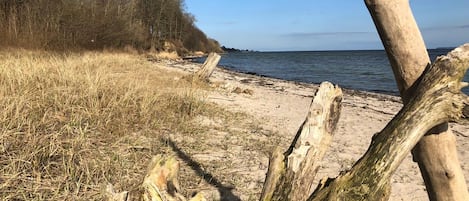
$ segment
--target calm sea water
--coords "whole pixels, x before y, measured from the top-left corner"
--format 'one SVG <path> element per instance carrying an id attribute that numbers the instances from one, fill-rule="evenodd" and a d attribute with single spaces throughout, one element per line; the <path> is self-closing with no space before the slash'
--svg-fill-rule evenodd
<path id="1" fill-rule="evenodd" d="M 231 70 L 288 80 L 309 83 L 320 83 L 324 81 L 329 81 L 342 87 L 346 88 L 398 95 L 398 91 L 391 68 L 384 50 L 359 50 L 357 51 L 312 51 L 290 52 L 240 52 L 223 54 L 219 65 Z M 434 49 L 429 51 L 432 61 L 439 55 L 443 55 L 450 51 L 449 49 Z M 465 88 L 464 92 L 468 94 L 469 90 Z M 465 81 L 469 80 L 467 75 Z M 204 62 L 202 59 L 197 62 Z"/>

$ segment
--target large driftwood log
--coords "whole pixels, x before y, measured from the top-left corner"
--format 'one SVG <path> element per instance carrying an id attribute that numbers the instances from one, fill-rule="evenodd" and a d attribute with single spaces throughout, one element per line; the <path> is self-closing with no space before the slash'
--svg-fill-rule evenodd
<path id="1" fill-rule="evenodd" d="M 206 80 L 210 77 L 221 58 L 222 57 L 218 54 L 213 52 L 209 54 L 206 60 L 199 71 L 196 72 L 196 77 L 201 80 Z"/>
<path id="2" fill-rule="evenodd" d="M 425 44 L 413 15 L 409 4 L 409 0 L 365 0 L 366 5 L 371 15 L 382 42 L 387 54 L 395 76 L 396 82 L 404 102 L 408 102 L 409 98 L 414 94 L 409 90 L 425 69 L 430 63 L 430 59 L 427 52 Z"/>
<path id="3" fill-rule="evenodd" d="M 364 0 L 373 19 L 386 51 L 396 79 L 404 104 L 408 103 L 413 95 L 415 82 L 430 62 L 430 60 L 421 34 L 412 14 L 408 0 Z M 427 193 L 432 201 L 448 200 L 461 201 L 469 200 L 469 195 L 463 173 L 457 156 L 456 143 L 455 137 L 449 129 L 446 121 L 434 128 L 425 136 L 420 141 L 412 151 L 414 159 L 418 163 L 427 188 Z M 454 176 L 448 177 L 447 173 Z"/>
<path id="4" fill-rule="evenodd" d="M 112 185 L 108 185 L 107 190 L 107 196 L 109 201 L 184 201 L 188 200 L 184 196 L 179 193 L 178 173 L 179 171 L 179 162 L 173 157 L 165 157 L 158 155 L 153 157 L 143 182 L 137 189 L 130 191 L 126 191 L 118 193 L 114 189 Z M 188 201 L 206 201 L 202 194 L 199 193 Z"/>
<path id="5" fill-rule="evenodd" d="M 276 200 L 280 201 L 289 200 L 293 201 L 306 200 L 313 190 L 312 185 L 320 163 L 331 142 L 333 133 L 340 115 L 342 92 L 340 88 L 334 86 L 330 83 L 324 81 L 320 86 L 311 104 L 308 116 L 296 135 L 292 145 L 284 155 L 279 147 L 273 153 L 270 161 L 269 168 L 261 197 L 262 201 L 272 200 Z"/>
<path id="6" fill-rule="evenodd" d="M 469 97 L 459 91 L 469 84 L 461 82 L 463 77 L 469 66 L 469 43 L 454 50 L 447 55 L 439 57 L 433 65 L 428 68 L 417 85 L 415 95 L 387 125 L 384 129 L 373 137 L 370 147 L 361 159 L 353 166 L 351 170 L 325 182 L 314 192 L 308 200 L 388 200 L 390 189 L 389 185 L 391 177 L 407 154 L 418 142 L 425 133 L 433 127 L 444 122 L 465 119 L 469 116 Z M 452 173 L 448 173 L 448 177 L 453 177 Z"/>

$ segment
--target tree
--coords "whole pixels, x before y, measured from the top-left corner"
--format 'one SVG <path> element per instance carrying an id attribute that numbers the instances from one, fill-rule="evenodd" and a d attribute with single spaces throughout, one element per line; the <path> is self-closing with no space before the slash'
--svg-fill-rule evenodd
<path id="1" fill-rule="evenodd" d="M 208 51 L 215 48 L 206 48 L 216 45 L 199 29 L 194 25 L 195 18 L 184 10 L 184 0 L 54 0 L 53 2 L 45 0 L 0 0 L 0 39 L 0 46 L 11 46 L 52 49 L 88 49 L 121 48 L 127 46 L 132 46 L 136 48 L 147 50 L 151 49 L 160 50 L 164 49 L 165 42 L 174 44 L 179 52 L 183 52 L 188 49 L 192 51 Z M 186 42 L 190 37 L 191 43 Z M 191 47 L 184 47 L 185 43 Z"/>

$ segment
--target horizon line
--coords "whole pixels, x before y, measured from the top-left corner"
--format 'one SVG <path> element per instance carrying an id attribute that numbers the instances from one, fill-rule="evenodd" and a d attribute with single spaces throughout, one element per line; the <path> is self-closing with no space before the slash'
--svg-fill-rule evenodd
<path id="1" fill-rule="evenodd" d="M 240 50 L 243 52 L 324 52 L 329 51 L 327 52 L 340 51 L 385 51 L 384 47 L 380 49 L 327 49 L 309 50 L 263 50 L 245 49 L 237 49 Z M 444 50 L 449 50 L 457 48 L 455 47 L 437 47 L 435 48 L 427 48 L 427 50 L 435 50 L 439 49 Z"/>

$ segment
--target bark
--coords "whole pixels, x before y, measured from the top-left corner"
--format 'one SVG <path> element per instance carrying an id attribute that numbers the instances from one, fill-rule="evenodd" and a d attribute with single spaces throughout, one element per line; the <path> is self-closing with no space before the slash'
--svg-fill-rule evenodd
<path id="1" fill-rule="evenodd" d="M 342 92 L 340 88 L 334 86 L 330 83 L 324 81 L 320 86 L 311 104 L 308 116 L 296 135 L 291 146 L 284 155 L 279 148 L 275 150 L 271 158 L 264 188 L 260 200 L 266 201 L 269 200 L 277 200 L 281 201 L 288 200 L 295 201 L 306 200 L 313 190 L 312 184 L 322 159 L 331 142 L 333 133 L 340 115 Z"/>
<path id="2" fill-rule="evenodd" d="M 396 0 L 392 1 L 384 0 L 365 0 L 367 6 L 375 24 L 387 53 L 404 104 L 408 103 L 414 94 L 416 81 L 430 62 L 423 39 L 411 11 L 408 0 Z M 414 159 L 418 163 L 427 188 L 427 192 L 431 200 L 469 200 L 469 195 L 463 173 L 458 158 L 457 154 L 455 137 L 448 128 L 447 122 L 442 122 L 442 124 L 438 125 L 425 135 L 412 151 Z"/>
<path id="3" fill-rule="evenodd" d="M 210 77 L 221 58 L 221 56 L 216 53 L 210 53 L 208 56 L 201 69 L 197 72 L 196 73 L 197 78 L 201 80 L 208 80 L 209 76 Z"/>
<path id="4" fill-rule="evenodd" d="M 419 141 L 427 131 L 435 126 L 444 122 L 466 120 L 469 115 L 469 97 L 459 91 L 469 84 L 461 82 L 469 65 L 469 43 L 452 51 L 446 56 L 439 57 L 433 65 L 429 67 L 416 85 L 415 94 L 396 116 L 390 121 L 384 129 L 373 137 L 370 147 L 361 159 L 354 165 L 350 171 L 343 173 L 336 178 L 326 181 L 312 194 L 308 200 L 385 200 L 389 199 L 391 177 L 407 154 Z"/>

